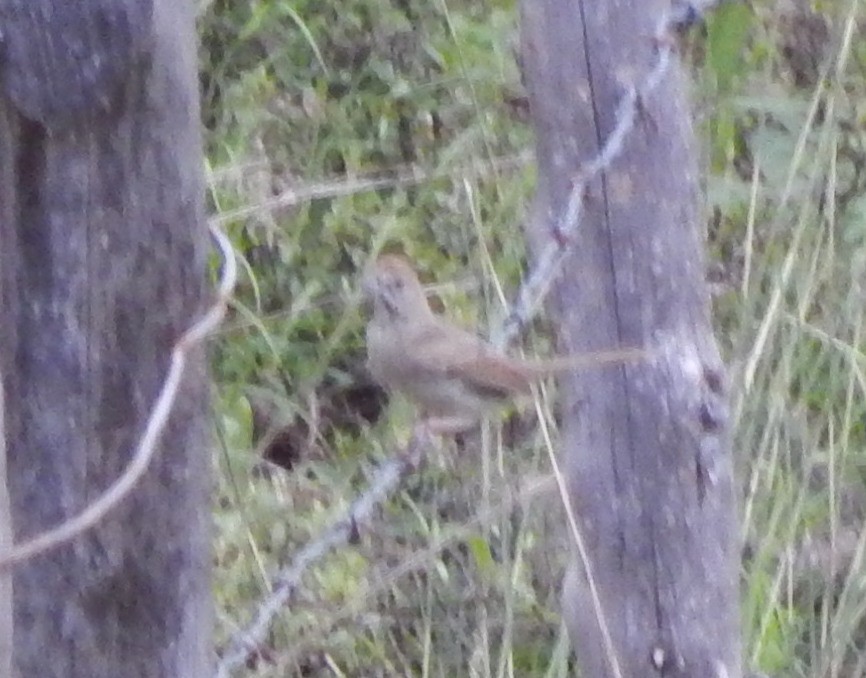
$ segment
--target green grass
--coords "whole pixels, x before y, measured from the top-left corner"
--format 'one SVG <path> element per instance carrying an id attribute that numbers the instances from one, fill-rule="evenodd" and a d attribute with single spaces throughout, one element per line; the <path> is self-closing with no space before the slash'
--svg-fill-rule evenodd
<path id="1" fill-rule="evenodd" d="M 399 245 L 427 271 L 445 308 L 466 323 L 490 328 L 517 287 L 523 267 L 522 225 L 533 187 L 532 136 L 520 108 L 521 87 L 515 62 L 516 10 L 513 2 L 316 1 L 239 3 L 213 0 L 200 17 L 211 209 L 221 217 L 245 265 L 237 302 L 215 345 L 218 485 L 215 500 L 215 586 L 220 646 L 267 594 L 271 575 L 328 525 L 363 489 L 378 463 L 401 447 L 411 428 L 411 407 L 393 402 L 373 424 L 360 415 L 372 394 L 350 391 L 363 377 L 363 315 L 358 307 L 357 274 L 373 251 Z M 866 48 L 855 23 L 866 18 L 857 2 L 822 2 L 806 20 L 771 2 L 725 6 L 683 54 L 693 66 L 705 170 L 709 240 L 717 333 L 731 369 L 744 556 L 742 578 L 744 656 L 749 667 L 777 676 L 853 678 L 864 674 L 864 625 L 866 474 L 866 388 L 862 338 L 866 275 L 866 201 L 863 190 Z M 556 442 L 551 393 L 541 392 L 537 400 L 460 447 L 446 443 L 351 545 L 314 567 L 268 639 L 272 662 L 246 671 L 249 676 L 568 676 L 571 661 L 558 617 L 558 590 L 569 539 L 551 471 Z M 293 434 L 294 467 L 289 472 L 262 461 L 262 427 Z M 830 27 L 827 52 L 813 59 L 806 36 L 819 33 L 824 17 Z M 526 340 L 529 353 L 549 352 L 541 321 Z"/>

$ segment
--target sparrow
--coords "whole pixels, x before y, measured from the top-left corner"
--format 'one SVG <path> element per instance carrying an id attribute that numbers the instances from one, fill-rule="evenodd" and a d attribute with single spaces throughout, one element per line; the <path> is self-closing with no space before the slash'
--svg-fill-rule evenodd
<path id="1" fill-rule="evenodd" d="M 374 308 L 366 329 L 367 366 L 372 377 L 388 391 L 402 393 L 420 409 L 425 430 L 438 435 L 454 435 L 471 429 L 494 408 L 519 395 L 530 393 L 533 383 L 555 372 L 583 367 L 588 365 L 624 361 L 644 355 L 641 351 L 629 350 L 540 361 L 527 360 L 504 355 L 480 337 L 453 324 L 430 308 L 423 286 L 409 261 L 401 255 L 387 254 L 378 257 L 366 270 L 362 285 Z"/>

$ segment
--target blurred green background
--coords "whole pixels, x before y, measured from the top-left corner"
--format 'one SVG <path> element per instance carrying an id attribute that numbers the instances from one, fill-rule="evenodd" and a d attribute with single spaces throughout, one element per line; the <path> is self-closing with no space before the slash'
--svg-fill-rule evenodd
<path id="1" fill-rule="evenodd" d="M 461 321 L 484 331 L 501 316 L 525 269 L 522 228 L 534 184 L 532 132 L 519 70 L 516 2 L 504 0 L 256 0 L 200 2 L 201 76 L 211 215 L 225 227 L 242 259 L 243 276 L 230 316 L 213 345 L 217 424 L 216 569 L 219 644 L 247 622 L 275 572 L 362 492 L 377 463 L 398 451 L 412 424 L 412 408 L 386 397 L 365 375 L 358 273 L 372 253 L 384 247 L 409 253 L 435 288 L 436 303 Z M 703 172 L 709 267 L 718 337 L 731 370 L 743 553 L 743 636 L 748 666 L 781 677 L 866 676 L 864 484 L 864 371 L 862 324 L 864 303 L 866 50 L 863 2 L 757 1 L 725 4 L 685 39 L 680 57 L 691 74 Z M 269 658 L 245 669 L 249 676 L 566 676 L 572 668 L 558 614 L 558 588 L 569 541 L 550 467 L 557 440 L 553 393 L 543 388 L 537 400 L 463 441 L 446 443 L 353 544 L 314 567 L 268 638 Z M 529 354 L 550 353 L 543 317 L 522 341 Z"/>

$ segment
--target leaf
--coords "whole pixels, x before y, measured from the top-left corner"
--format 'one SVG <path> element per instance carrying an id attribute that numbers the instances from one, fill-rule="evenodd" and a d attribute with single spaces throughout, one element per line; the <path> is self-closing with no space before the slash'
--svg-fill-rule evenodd
<path id="1" fill-rule="evenodd" d="M 471 537 L 467 540 L 467 544 L 472 554 L 479 571 L 482 575 L 489 576 L 495 571 L 495 564 L 488 542 L 480 537 Z"/>
<path id="2" fill-rule="evenodd" d="M 842 240 L 847 244 L 858 247 L 862 245 L 866 240 L 866 195 L 861 195 L 851 202 L 848 206 L 841 220 L 841 224 Z"/>
<path id="3" fill-rule="evenodd" d="M 779 91 L 775 94 L 770 87 L 768 92 L 762 95 L 757 95 L 736 97 L 731 100 L 733 108 L 740 113 L 756 113 L 769 117 L 782 125 L 791 132 L 799 132 L 807 118 L 812 103 L 805 98 L 792 95 Z"/>
<path id="4" fill-rule="evenodd" d="M 743 73 L 744 49 L 751 22 L 751 10 L 743 3 L 727 3 L 718 7 L 708 25 L 707 66 L 714 75 L 720 92 L 728 91 L 737 77 Z"/>
<path id="5" fill-rule="evenodd" d="M 250 449 L 252 438 L 252 413 L 249 401 L 246 396 L 239 394 L 236 399 L 222 398 L 222 405 L 224 409 L 222 422 L 226 437 L 226 442 L 229 449 L 240 450 Z"/>

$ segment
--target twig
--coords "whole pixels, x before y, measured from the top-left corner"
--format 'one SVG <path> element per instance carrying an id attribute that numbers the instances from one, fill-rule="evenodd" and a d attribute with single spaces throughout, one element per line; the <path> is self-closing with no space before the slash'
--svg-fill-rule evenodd
<path id="1" fill-rule="evenodd" d="M 452 176 L 456 173 L 466 176 L 481 176 L 489 166 L 499 170 L 522 167 L 530 161 L 528 154 L 522 152 L 518 154 L 493 158 L 479 167 L 477 163 L 471 167 L 464 166 L 442 169 L 426 169 L 411 164 L 391 170 L 386 176 L 367 174 L 342 181 L 328 181 L 305 185 L 287 190 L 272 198 L 257 204 L 250 205 L 214 215 L 215 223 L 222 224 L 248 218 L 255 215 L 322 199 L 342 197 L 364 192 L 403 187 L 409 187 L 433 180 Z"/>
<path id="2" fill-rule="evenodd" d="M 216 300 L 203 317 L 185 332 L 175 344 L 172 350 L 170 364 L 164 381 L 132 459 L 120 477 L 100 496 L 76 516 L 12 548 L 0 556 L 0 571 L 4 571 L 31 558 L 68 542 L 97 524 L 130 493 L 147 470 L 154 455 L 172 409 L 182 378 L 188 351 L 201 342 L 222 320 L 237 277 L 236 263 L 231 243 L 215 224 L 210 224 L 210 231 L 218 245 L 223 258 L 223 269 Z"/>
<path id="3" fill-rule="evenodd" d="M 261 646 L 275 616 L 289 600 L 309 566 L 318 561 L 332 549 L 350 541 L 360 525 L 368 522 L 377 506 L 387 500 L 420 463 L 428 444 L 422 433 L 416 432 L 412 437 L 405 452 L 391 457 L 378 470 L 373 483 L 363 495 L 356 499 L 345 514 L 317 539 L 303 548 L 293 559 L 291 565 L 280 573 L 269 596 L 260 606 L 253 622 L 233 639 L 230 647 L 219 663 L 217 674 L 218 678 L 227 678 L 233 669 L 245 663 L 248 659 L 262 653 Z"/>

